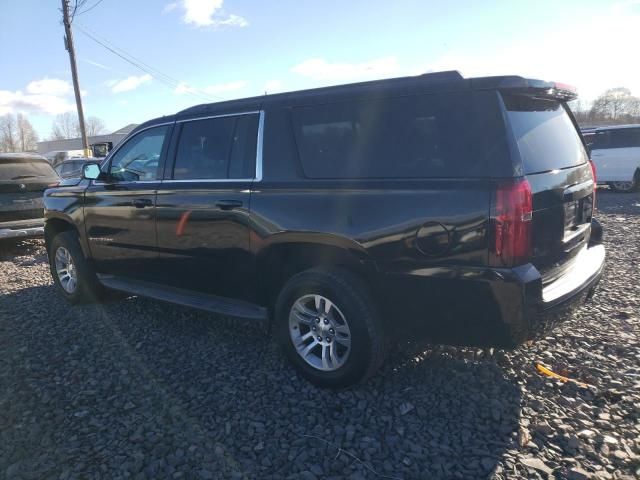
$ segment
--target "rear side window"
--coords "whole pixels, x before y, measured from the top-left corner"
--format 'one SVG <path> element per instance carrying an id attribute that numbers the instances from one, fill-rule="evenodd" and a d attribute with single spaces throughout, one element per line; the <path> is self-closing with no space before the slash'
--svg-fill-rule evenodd
<path id="1" fill-rule="evenodd" d="M 255 168 L 258 115 L 251 114 L 196 120 L 184 122 L 178 143 L 173 171 L 173 179 L 254 179 Z"/>
<path id="2" fill-rule="evenodd" d="M 312 178 L 402 178 L 474 176 L 481 173 L 481 163 L 473 152 L 470 130 L 472 103 L 470 93 L 457 94 L 425 95 L 369 100 L 349 101 L 293 108 L 293 123 L 302 166 L 306 176 Z"/>
<path id="3" fill-rule="evenodd" d="M 563 104 L 555 100 L 537 98 L 521 95 L 503 95 L 509 123 L 517 144 L 522 160 L 525 174 L 537 173 L 580 165 L 587 161 L 587 156 L 581 139 Z"/>
<path id="4" fill-rule="evenodd" d="M 596 139 L 593 148 L 598 149 L 629 148 L 640 147 L 640 128 L 624 128 L 622 129 L 600 131 L 596 133 Z"/>
<path id="5" fill-rule="evenodd" d="M 39 181 L 45 179 L 55 179 L 57 175 L 49 163 L 43 160 L 39 161 L 9 160 L 0 160 L 0 181 L 8 181 L 19 180 L 27 182 L 30 181 Z"/>

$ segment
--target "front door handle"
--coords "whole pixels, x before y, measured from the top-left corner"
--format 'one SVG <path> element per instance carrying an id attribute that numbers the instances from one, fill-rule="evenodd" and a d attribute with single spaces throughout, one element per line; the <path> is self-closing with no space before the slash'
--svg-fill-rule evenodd
<path id="1" fill-rule="evenodd" d="M 224 210 L 230 210 L 236 208 L 242 207 L 243 203 L 242 201 L 236 200 L 218 200 L 215 205 L 221 209 Z"/>
<path id="2" fill-rule="evenodd" d="M 148 206 L 152 206 L 153 203 L 151 199 L 141 198 L 143 199 L 135 199 L 131 202 L 135 208 L 144 208 Z"/>

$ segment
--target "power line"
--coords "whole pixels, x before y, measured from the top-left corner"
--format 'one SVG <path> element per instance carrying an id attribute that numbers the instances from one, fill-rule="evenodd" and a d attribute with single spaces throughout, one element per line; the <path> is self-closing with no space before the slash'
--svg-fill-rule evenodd
<path id="1" fill-rule="evenodd" d="M 177 80 L 163 73 L 147 64 L 105 39 L 100 40 L 81 25 L 77 25 L 79 30 L 88 37 L 114 54 L 137 68 L 149 74 L 158 80 L 174 89 L 181 83 Z M 191 95 L 201 100 L 211 101 L 211 98 L 203 94 L 193 91 L 186 91 Z"/>
<path id="2" fill-rule="evenodd" d="M 96 3 L 82 11 L 75 14 L 74 17 L 88 12 L 94 9 L 95 8 L 105 0 L 98 0 Z"/>
<path id="3" fill-rule="evenodd" d="M 96 38 L 98 34 L 87 32 L 87 28 L 80 24 L 75 24 L 80 32 L 128 63 L 150 75 L 173 89 L 177 88 L 182 82 L 164 73 L 149 65 L 118 47 L 103 37 L 100 39 Z M 204 100 L 209 102 L 213 101 L 213 98 L 224 100 L 220 97 L 199 92 L 193 89 L 188 89 L 184 92 L 200 100 Z"/>

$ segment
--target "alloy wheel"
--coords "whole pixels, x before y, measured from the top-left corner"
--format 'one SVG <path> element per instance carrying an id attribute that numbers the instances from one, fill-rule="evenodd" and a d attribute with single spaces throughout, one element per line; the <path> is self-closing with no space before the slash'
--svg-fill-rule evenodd
<path id="1" fill-rule="evenodd" d="M 323 371 L 334 371 L 343 366 L 347 359 L 351 350 L 351 332 L 346 318 L 339 308 L 329 299 L 321 295 L 312 294 L 300 297 L 292 305 L 289 316 L 289 329 L 291 341 L 299 356 L 308 364 L 314 368 Z"/>
<path id="2" fill-rule="evenodd" d="M 55 257 L 55 264 L 57 276 L 61 286 L 67 294 L 73 294 L 77 287 L 77 271 L 70 253 L 65 247 L 60 247 L 56 250 Z"/>

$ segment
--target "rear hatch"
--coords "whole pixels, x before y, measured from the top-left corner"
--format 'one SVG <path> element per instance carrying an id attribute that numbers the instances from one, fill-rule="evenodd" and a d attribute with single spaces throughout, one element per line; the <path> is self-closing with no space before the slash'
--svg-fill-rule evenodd
<path id="1" fill-rule="evenodd" d="M 14 158 L 3 156 L 0 160 L 0 223 L 43 218 L 43 203 L 42 199 L 44 190 L 53 183 L 57 183 L 59 179 L 55 172 L 46 160 L 37 158 L 21 157 Z"/>
<path id="2" fill-rule="evenodd" d="M 502 97 L 505 107 L 507 120 L 521 161 L 522 174 L 531 187 L 532 203 L 530 261 L 542 274 L 544 284 L 548 284 L 560 276 L 570 267 L 577 254 L 587 246 L 591 231 L 591 222 L 594 206 L 594 185 L 591 168 L 584 145 L 564 98 L 557 98 L 552 95 L 538 92 L 509 93 L 502 91 Z"/>

